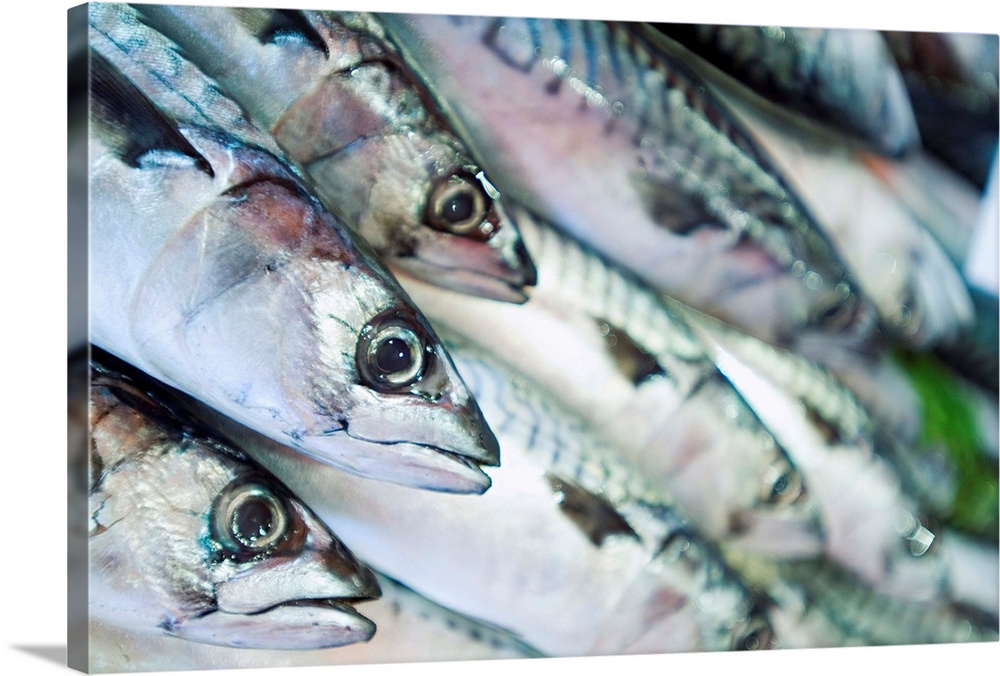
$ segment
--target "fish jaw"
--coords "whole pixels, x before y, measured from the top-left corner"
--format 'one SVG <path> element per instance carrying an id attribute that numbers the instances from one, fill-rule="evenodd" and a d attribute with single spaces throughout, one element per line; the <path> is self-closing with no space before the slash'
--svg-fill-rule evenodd
<path id="1" fill-rule="evenodd" d="M 391 260 L 394 269 L 457 292 L 509 303 L 520 304 L 528 300 L 530 288 L 537 284 L 537 269 L 521 235 L 511 218 L 497 199 L 490 210 L 497 215 L 491 220 L 484 221 L 483 230 L 492 234 L 484 241 L 424 230 L 418 239 L 412 255 Z"/>
<path id="2" fill-rule="evenodd" d="M 326 602 L 295 602 L 278 606 L 253 614 L 238 614 L 216 611 L 175 624 L 162 627 L 167 633 L 190 641 L 232 647 L 277 650 L 316 650 L 369 641 L 375 633 L 375 624 L 352 609 L 349 605 Z"/>

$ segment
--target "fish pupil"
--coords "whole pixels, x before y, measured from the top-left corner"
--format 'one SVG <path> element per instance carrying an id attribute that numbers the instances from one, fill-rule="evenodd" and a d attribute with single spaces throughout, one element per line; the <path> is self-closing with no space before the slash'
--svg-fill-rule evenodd
<path id="1" fill-rule="evenodd" d="M 269 535 L 274 527 L 274 514 L 268 501 L 261 499 L 255 499 L 247 502 L 241 506 L 236 516 L 235 524 L 240 537 L 248 540 L 252 543 L 258 539 Z"/>
<path id="2" fill-rule="evenodd" d="M 399 338 L 393 337 L 385 341 L 377 347 L 375 357 L 376 367 L 384 373 L 396 373 L 407 370 L 412 367 L 412 359 L 410 349 L 407 343 Z"/>
<path id="3" fill-rule="evenodd" d="M 444 218 L 453 223 L 458 223 L 466 221 L 473 215 L 474 199 L 466 192 L 454 194 L 444 205 L 443 212 Z"/>

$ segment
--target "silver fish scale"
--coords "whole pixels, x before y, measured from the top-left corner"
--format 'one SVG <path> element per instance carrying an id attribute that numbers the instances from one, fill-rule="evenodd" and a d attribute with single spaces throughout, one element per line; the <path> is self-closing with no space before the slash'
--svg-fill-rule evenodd
<path id="1" fill-rule="evenodd" d="M 908 602 L 882 594 L 875 594 L 863 584 L 852 583 L 832 569 L 811 567 L 808 573 L 807 593 L 812 597 L 814 612 L 820 612 L 848 637 L 862 640 L 865 644 L 949 643 L 997 640 L 996 632 L 973 624 L 946 606 Z"/>
<path id="2" fill-rule="evenodd" d="M 755 367 L 767 373 L 819 414 L 827 422 L 836 426 L 841 436 L 848 438 L 871 435 L 873 423 L 868 414 L 851 391 L 836 379 L 832 373 L 797 354 L 776 348 L 762 341 L 749 340 L 735 332 L 729 332 L 732 338 L 741 342 L 741 350 Z"/>
<path id="3" fill-rule="evenodd" d="M 446 626 L 451 631 L 460 632 L 465 640 L 473 642 L 487 644 L 495 650 L 506 650 L 517 656 L 530 657 L 543 657 L 541 653 L 505 629 L 455 612 L 431 602 L 400 582 L 383 574 L 375 573 L 383 593 L 383 598 L 389 598 L 397 612 L 408 612 L 423 618 L 430 623 Z"/>

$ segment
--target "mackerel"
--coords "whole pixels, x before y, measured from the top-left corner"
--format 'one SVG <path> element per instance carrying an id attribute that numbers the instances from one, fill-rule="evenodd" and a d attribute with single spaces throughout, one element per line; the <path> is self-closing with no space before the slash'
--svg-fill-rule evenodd
<path id="1" fill-rule="evenodd" d="M 216 669 L 313 667 L 358 664 L 376 664 L 493 659 L 524 659 L 541 656 L 538 652 L 508 632 L 448 610 L 424 598 L 393 579 L 375 574 L 383 596 L 365 605 L 366 614 L 378 627 L 371 641 L 323 650 L 291 652 L 287 650 L 248 650 L 203 644 L 144 634 L 113 626 L 97 620 L 90 623 L 92 657 L 91 670 L 95 672 L 186 671 L 198 669 Z"/>
<path id="2" fill-rule="evenodd" d="M 516 306 L 458 295 L 401 274 L 399 279 L 435 326 L 487 348 L 491 355 L 528 379 L 548 396 L 587 421 L 596 435 L 630 459 L 658 489 L 672 496 L 679 510 L 709 539 L 737 542 L 744 548 L 769 555 L 799 557 L 818 555 L 823 549 L 824 527 L 808 485 L 785 450 L 720 373 L 684 317 L 666 306 L 656 292 L 522 207 L 511 204 L 541 275 L 529 302 Z"/>
<path id="3" fill-rule="evenodd" d="M 713 360 L 788 451 L 806 479 L 822 511 L 827 536 L 825 556 L 879 592 L 916 602 L 961 603 L 997 616 L 997 597 L 992 579 L 1000 571 L 996 546 L 964 547 L 932 523 L 919 497 L 931 500 L 932 508 L 951 495 L 939 496 L 941 477 L 925 474 L 904 449 L 896 448 L 890 439 L 881 434 L 849 391 L 830 375 L 796 355 L 788 354 L 734 331 L 716 321 L 689 313 L 692 323 L 711 351 Z"/>
<path id="4" fill-rule="evenodd" d="M 877 177 L 892 170 L 892 162 L 855 149 L 840 139 L 791 132 L 779 118 L 751 104 L 723 75 L 715 71 L 706 80 L 715 91 L 727 92 L 731 111 L 753 134 L 758 143 L 769 152 L 818 217 L 821 226 L 842 253 L 859 284 L 877 310 L 881 326 L 893 338 L 922 350 L 954 338 L 974 319 L 973 307 L 965 281 L 945 250 L 893 190 Z"/>
<path id="5" fill-rule="evenodd" d="M 762 26 L 655 24 L 659 30 L 747 85 L 759 96 L 796 114 L 795 122 L 802 125 L 817 124 L 831 127 L 883 154 L 898 156 L 918 149 L 921 139 L 903 78 L 881 33 L 874 30 Z"/>
<path id="6" fill-rule="evenodd" d="M 308 650 L 333 647 L 370 639 L 376 626 L 353 608 L 356 602 L 378 598 L 380 591 L 373 574 L 289 490 L 240 451 L 216 440 L 153 390 L 144 378 L 135 379 L 108 366 L 94 364 L 91 369 L 89 483 L 89 617 L 136 632 L 229 647 Z"/>
<path id="7" fill-rule="evenodd" d="M 856 576 L 827 562 L 770 562 L 759 559 L 750 560 L 728 551 L 726 559 L 757 588 L 766 591 L 772 602 L 768 607 L 768 617 L 781 637 L 781 647 L 792 649 L 882 645 L 903 645 L 998 641 L 997 617 L 962 606 L 937 601 L 913 600 L 875 591 Z"/>

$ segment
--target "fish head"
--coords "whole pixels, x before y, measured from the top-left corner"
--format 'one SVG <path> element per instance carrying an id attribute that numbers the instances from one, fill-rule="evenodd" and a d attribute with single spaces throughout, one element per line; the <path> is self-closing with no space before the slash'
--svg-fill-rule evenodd
<path id="1" fill-rule="evenodd" d="M 374 635 L 375 624 L 355 611 L 353 603 L 380 598 L 381 592 L 374 574 L 355 557 L 304 504 L 274 479 L 252 471 L 235 478 L 215 498 L 208 520 L 208 534 L 201 539 L 208 552 L 209 574 L 215 594 L 212 611 L 163 626 L 167 632 L 189 640 L 225 646 L 271 649 L 319 649 L 366 641 Z"/>
<path id="2" fill-rule="evenodd" d="M 651 444 L 642 451 L 641 459 L 647 472 L 666 485 L 689 517 L 708 538 L 738 542 L 742 548 L 768 555 L 812 556 L 822 552 L 825 536 L 819 504 L 801 469 L 724 377 L 713 371 L 674 413 L 663 420 Z"/>
<path id="3" fill-rule="evenodd" d="M 374 624 L 354 609 L 355 602 L 378 598 L 381 592 L 375 578 L 304 504 L 276 479 L 238 450 L 216 439 L 151 396 L 147 386 L 95 371 L 90 418 L 93 440 L 91 457 L 90 514 L 91 613 L 128 629 L 165 633 L 200 642 L 233 647 L 317 649 L 368 640 L 374 633 Z"/>
<path id="4" fill-rule="evenodd" d="M 263 150 L 236 143 L 217 133 L 185 125 L 181 131 L 210 173 L 200 172 L 214 187 L 200 189 L 210 197 L 184 216 L 186 220 L 155 254 L 132 299 L 129 327 L 135 348 L 122 356 L 239 422 L 319 460 L 361 475 L 434 490 L 482 493 L 491 482 L 479 466 L 499 463 L 497 441 L 437 338 L 390 273 L 360 236 L 343 227 L 280 159 Z M 142 165 L 144 195 L 171 188 L 171 177 L 182 169 L 149 163 Z"/>
<path id="5" fill-rule="evenodd" d="M 534 285 L 538 274 L 513 217 L 505 209 L 499 193 L 476 163 L 467 156 L 454 136 L 442 130 L 432 132 L 405 130 L 364 141 L 363 145 L 336 159 L 338 192 L 347 192 L 345 185 L 356 184 L 353 195 L 336 200 L 350 213 L 344 219 L 353 225 L 387 263 L 437 285 L 461 292 L 517 304 L 526 300 L 526 288 Z M 334 168 L 309 167 L 310 172 L 321 175 L 320 182 L 330 182 Z"/>

